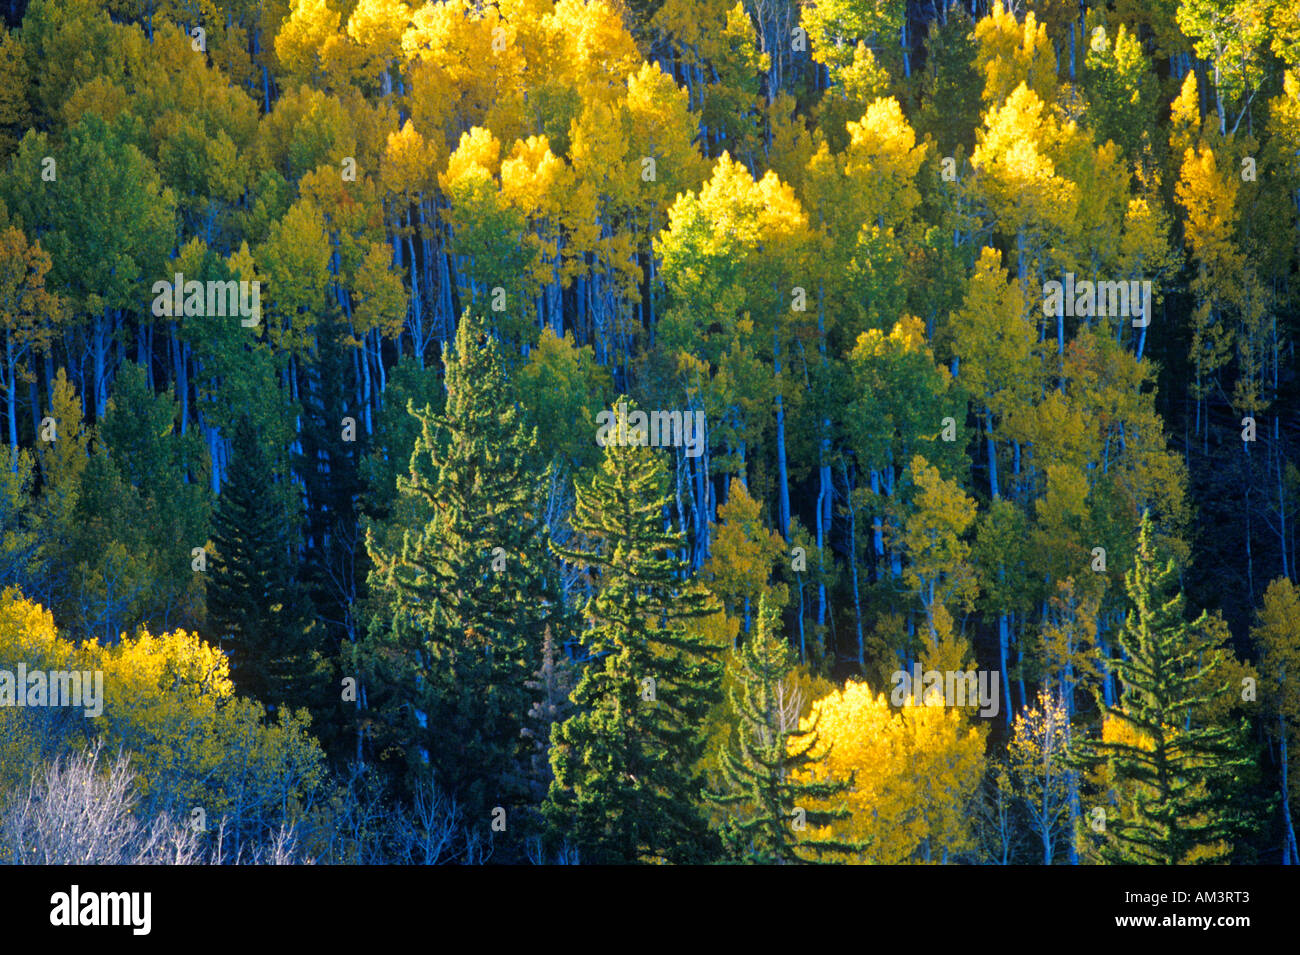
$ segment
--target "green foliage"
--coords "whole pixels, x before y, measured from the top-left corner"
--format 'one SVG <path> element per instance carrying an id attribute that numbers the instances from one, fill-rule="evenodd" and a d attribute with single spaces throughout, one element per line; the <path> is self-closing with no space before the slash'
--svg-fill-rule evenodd
<path id="1" fill-rule="evenodd" d="M 786 864 L 802 862 L 819 853 L 831 851 L 848 852 L 858 848 L 848 843 L 795 836 L 806 826 L 822 828 L 849 816 L 848 810 L 817 810 L 812 800 L 826 801 L 849 790 L 849 780 L 810 781 L 808 768 L 820 760 L 811 754 L 818 743 L 815 725 L 801 726 L 802 690 L 793 678 L 794 660 L 788 644 L 777 631 L 776 609 L 765 601 L 759 607 L 759 625 L 740 650 L 740 688 L 731 688 L 731 703 L 739 718 L 735 742 L 722 756 L 720 767 L 726 788 L 722 794 L 705 794 L 708 801 L 728 811 L 721 833 L 729 857 L 754 864 Z"/>
<path id="2" fill-rule="evenodd" d="M 314 764 L 301 706 L 336 766 L 364 764 L 308 811 L 314 849 L 347 860 L 516 859 L 544 850 L 594 861 L 695 861 L 731 858 L 811 859 L 816 839 L 871 842 L 837 859 L 968 861 L 975 849 L 967 819 L 984 742 L 961 714 L 891 706 L 869 690 L 912 661 L 1000 670 L 1004 703 L 1051 697 L 1051 732 L 1084 733 L 1090 691 L 1111 705 L 1088 777 L 1069 782 L 1112 799 L 1111 855 L 1249 860 L 1275 850 L 1299 863 L 1288 799 L 1297 781 L 1289 593 L 1269 579 L 1295 577 L 1299 482 L 1288 424 L 1298 385 L 1288 362 L 1300 324 L 1298 0 L 1119 0 L 1081 12 L 1071 0 L 961 5 L 862 0 L 774 4 L 711 0 L 456 0 L 423 6 L 398 0 L 31 0 L 0 40 L 0 577 L 49 609 L 63 637 L 118 650 L 139 630 L 201 632 L 229 652 L 236 697 L 205 683 L 192 744 L 178 724 L 114 729 L 143 759 L 142 789 L 190 800 L 210 779 L 265 806 L 317 799 Z M 787 776 L 839 786 L 850 811 L 791 844 L 773 825 L 790 800 L 757 782 L 784 759 L 759 704 L 785 665 L 763 628 L 787 633 L 807 671 L 861 687 L 824 706 L 817 731 L 835 751 Z M 1033 824 L 1028 799 L 988 798 L 995 858 L 1020 857 L 1023 822 L 1043 840 L 1042 862 L 1062 861 L 1058 827 L 1078 828 L 1087 805 L 1027 782 L 1033 761 L 1011 727 L 993 735 L 985 790 L 1003 780 L 1052 805 Z M 1178 561 L 1191 624 L 1155 608 L 1125 629 L 1124 570 L 1142 555 L 1137 514 L 1160 514 L 1159 550 Z M 646 409 L 704 415 L 698 443 L 666 450 L 600 447 L 596 417 L 622 392 Z M 261 319 L 153 313 L 156 282 L 258 282 Z M 9 713 L 0 798 L 89 735 Z M 1151 283 L 1147 315 L 1045 310 L 1046 282 Z M 1256 768 L 1198 764 L 1169 741 L 1220 747 L 1206 732 L 1246 715 L 1269 754 Z M 1212 691 L 1256 672 L 1224 649 L 1257 639 L 1261 707 Z M 1243 838 L 1229 831 L 1262 794 L 1281 793 L 1278 824 Z M 434 852 L 435 793 L 457 800 L 460 834 Z M 185 639 L 130 653 L 142 667 L 196 655 Z M 281 783 L 244 782 L 236 765 L 256 755 Z M 129 687 L 163 707 L 162 678 Z M 495 806 L 509 810 L 507 838 L 488 828 Z M 922 761 L 944 792 L 912 784 Z M 700 804 L 704 780 L 732 812 Z M 1162 745 L 1170 780 L 1149 775 Z M 1193 667 L 1171 640 L 1200 648 Z M 569 614 L 588 616 L 581 647 Z M 764 600 L 786 619 L 759 622 Z"/>
<path id="3" fill-rule="evenodd" d="M 1080 736 L 1076 758 L 1081 769 L 1106 769 L 1118 811 L 1107 816 L 1105 833 L 1096 850 L 1105 863 L 1166 865 L 1225 862 L 1245 822 L 1231 797 L 1250 761 L 1242 752 L 1242 728 L 1229 724 L 1206 724 L 1196 711 L 1233 688 L 1210 678 L 1226 651 L 1210 640 L 1207 613 L 1188 624 L 1183 617 L 1184 594 L 1171 592 L 1177 574 L 1172 559 L 1160 567 L 1153 543 L 1152 520 L 1144 513 L 1134 566 L 1125 579 L 1132 607 L 1118 638 L 1124 656 L 1110 663 L 1122 687 L 1118 706 L 1102 707 L 1107 721 L 1114 721 L 1114 730 L 1099 740 Z"/>
<path id="4" fill-rule="evenodd" d="M 588 468 L 598 461 L 600 449 L 589 437 L 596 432 L 596 415 L 608 405 L 612 390 L 609 372 L 596 362 L 590 346 L 578 347 L 571 333 L 560 338 L 549 328 L 543 330 L 536 348 L 520 371 L 517 386 L 521 407 L 538 432 L 538 448 L 544 464 L 557 458 L 576 470 Z"/>
<path id="5" fill-rule="evenodd" d="M 572 525 L 592 543 L 588 550 L 554 548 L 559 555 L 590 573 L 595 590 L 583 612 L 589 624 L 580 639 L 586 657 L 582 675 L 571 697 L 577 712 L 552 730 L 551 762 L 556 776 L 543 811 L 549 823 L 579 846 L 585 861 L 605 864 L 642 861 L 697 862 L 711 858 L 714 844 L 693 797 L 702 788 L 696 766 L 703 749 L 702 722 L 709 706 L 717 697 L 720 674 L 716 646 L 709 646 L 694 628 L 693 622 L 717 610 L 707 593 L 684 579 L 680 534 L 664 529 L 664 511 L 668 504 L 664 459 L 652 448 L 610 441 L 590 484 L 579 485 Z"/>
<path id="6" fill-rule="evenodd" d="M 1121 24 L 1113 41 L 1103 32 L 1093 41 L 1087 54 L 1083 85 L 1089 101 L 1089 117 L 1100 141 L 1113 140 L 1121 146 L 1128 157 L 1135 159 L 1140 153 L 1145 133 L 1147 140 L 1154 125 L 1155 96 L 1154 81 L 1139 40 Z"/>
<path id="7" fill-rule="evenodd" d="M 84 314 L 136 307 L 144 279 L 163 274 L 163 258 L 175 232 L 175 195 L 163 187 L 150 161 L 131 143 L 122 123 L 107 125 L 102 118 L 88 113 L 68 134 L 66 146 L 57 150 L 46 134 L 31 131 L 24 137 L 9 173 L 0 182 L 0 196 L 50 254 L 54 264 L 50 279 L 59 289 L 67 288 L 76 309 Z M 42 158 L 53 155 L 58 162 L 56 180 L 42 184 Z"/>
<path id="8" fill-rule="evenodd" d="M 412 453 L 421 432 L 420 417 L 408 411 L 408 406 L 434 414 L 441 413 L 445 394 L 436 370 L 422 368 L 415 359 L 406 356 L 390 370 L 384 403 L 375 420 L 375 432 L 371 439 L 371 449 L 361 464 L 361 472 L 365 476 L 367 487 L 365 502 L 368 513 L 382 520 L 388 517 L 403 498 L 399 495 L 397 479 L 408 474 Z M 405 526 L 406 521 L 394 521 L 396 526 Z M 380 532 L 382 527 L 376 525 L 375 532 Z"/>
<path id="9" fill-rule="evenodd" d="M 525 794 L 520 731 L 531 703 L 526 682 L 538 666 L 544 625 L 562 626 L 553 569 L 545 557 L 546 536 L 538 484 L 530 465 L 535 458 L 536 433 L 525 429 L 513 403 L 498 344 L 468 313 L 458 329 L 455 349 L 445 359 L 447 398 L 442 414 L 407 404 L 420 426 L 407 475 L 396 481 L 401 499 L 393 514 L 408 519 L 399 533 L 366 535 L 373 566 L 369 584 L 378 606 L 361 654 L 372 688 L 379 745 L 400 747 L 413 774 L 423 778 L 430 768 L 439 784 L 461 801 L 471 828 L 486 831 L 491 808 L 517 806 Z"/>
<path id="10" fill-rule="evenodd" d="M 275 709 L 289 701 L 316 702 L 322 684 L 324 630 L 301 580 L 298 531 L 301 520 L 301 503 L 296 490 L 287 485 L 284 473 L 267 455 L 247 418 L 238 421 L 232 439 L 232 463 L 213 521 L 212 545 L 214 552 L 208 574 L 208 629 L 221 646 L 230 648 L 232 678 L 240 692 Z"/>

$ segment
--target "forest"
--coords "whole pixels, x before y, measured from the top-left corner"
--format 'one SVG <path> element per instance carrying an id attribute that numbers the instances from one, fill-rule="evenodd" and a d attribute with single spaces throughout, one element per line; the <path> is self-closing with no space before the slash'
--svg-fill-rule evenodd
<path id="1" fill-rule="evenodd" d="M 0 864 L 1300 864 L 1290 796 L 1300 794 L 1300 418 L 1300 0 L 4 0 L 0 56 Z"/>

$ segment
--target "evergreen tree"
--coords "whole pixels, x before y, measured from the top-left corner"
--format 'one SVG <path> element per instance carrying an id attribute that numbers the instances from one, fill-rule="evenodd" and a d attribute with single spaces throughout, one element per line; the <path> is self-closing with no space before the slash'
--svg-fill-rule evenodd
<path id="1" fill-rule="evenodd" d="M 583 861 L 599 864 L 660 860 L 678 863 L 706 861 L 717 849 L 693 795 L 703 788 L 698 766 L 704 744 L 703 727 L 708 708 L 719 696 L 720 668 L 707 641 L 690 629 L 689 621 L 719 611 L 706 590 L 686 581 L 683 535 L 665 528 L 669 499 L 663 455 L 642 444 L 609 441 L 591 483 L 577 486 L 573 529 L 593 543 L 589 551 L 552 549 L 590 574 L 596 590 L 584 609 L 589 626 L 580 639 L 588 659 L 572 698 L 578 712 L 552 729 L 552 765 L 556 777 L 543 810 L 548 822 L 579 848 Z"/>
<path id="2" fill-rule="evenodd" d="M 301 378 L 302 426 L 299 436 L 301 451 L 294 460 L 294 469 L 302 482 L 305 502 L 303 580 L 323 626 L 318 649 L 335 664 L 332 685 L 338 687 L 343 676 L 352 675 L 350 650 L 359 640 L 361 627 L 357 618 L 358 583 L 365 580 L 367 558 L 360 527 L 359 502 L 365 486 L 360 474 L 360 461 L 368 442 L 361 411 L 351 399 L 347 383 L 349 364 L 343 341 L 345 331 L 336 308 L 323 318 L 317 329 L 318 348 L 313 361 L 304 365 Z M 339 708 L 339 696 L 333 693 L 318 706 L 313 725 L 328 750 L 360 759 L 360 695 L 348 708 Z"/>
<path id="3" fill-rule="evenodd" d="M 1201 724 L 1197 713 L 1231 687 L 1208 685 L 1207 674 L 1221 663 L 1223 651 L 1207 638 L 1209 617 L 1205 612 L 1189 625 L 1183 618 L 1184 594 L 1174 592 L 1176 572 L 1173 560 L 1159 567 L 1150 516 L 1144 512 L 1133 569 L 1125 575 L 1126 588 L 1132 607 L 1118 638 L 1122 657 L 1110 662 L 1122 685 L 1119 706 L 1101 707 L 1109 725 L 1100 739 L 1079 738 L 1073 762 L 1087 770 L 1109 769 L 1110 786 L 1119 793 L 1119 814 L 1108 814 L 1098 854 L 1109 864 L 1176 864 L 1225 861 L 1243 822 L 1233 807 L 1239 772 L 1248 765 L 1239 728 Z"/>
<path id="4" fill-rule="evenodd" d="M 720 765 L 726 792 L 704 794 L 707 801 L 729 813 L 721 831 L 725 850 L 733 859 L 758 864 L 792 864 L 807 861 L 806 852 L 853 851 L 858 847 L 846 843 L 800 838 L 795 834 L 806 826 L 821 828 L 848 816 L 847 809 L 817 810 L 810 807 L 849 790 L 848 780 L 796 781 L 794 772 L 821 761 L 825 755 L 811 755 L 818 742 L 815 724 L 799 729 L 802 696 L 792 678 L 795 657 L 788 643 L 777 633 L 778 613 L 764 597 L 760 603 L 758 629 L 747 638 L 739 653 L 740 685 L 730 692 L 732 707 L 740 718 L 733 746 L 723 751 Z"/>
<path id="5" fill-rule="evenodd" d="M 265 703 L 270 709 L 281 704 L 300 706 L 318 696 L 324 676 L 324 662 L 315 647 L 319 627 L 308 595 L 300 580 L 297 497 L 272 462 L 247 416 L 240 416 L 235 425 L 229 474 L 213 518 L 213 553 L 206 589 L 209 628 L 230 654 L 232 677 L 239 692 Z"/>
<path id="6" fill-rule="evenodd" d="M 447 392 L 445 414 L 408 405 L 421 424 L 407 477 L 399 477 L 395 516 L 408 522 L 404 532 L 391 527 L 366 535 L 373 566 L 369 584 L 379 609 L 362 652 L 378 715 L 379 744 L 400 746 L 417 781 L 432 771 L 438 784 L 458 800 L 469 826 L 486 829 L 493 807 L 517 805 L 526 798 L 524 725 L 530 702 L 526 681 L 537 668 L 545 625 L 561 626 L 556 569 L 547 552 L 540 489 L 547 485 L 529 466 L 536 432 L 525 430 L 512 400 L 498 344 L 468 315 L 458 329 L 454 348 L 444 360 Z"/>

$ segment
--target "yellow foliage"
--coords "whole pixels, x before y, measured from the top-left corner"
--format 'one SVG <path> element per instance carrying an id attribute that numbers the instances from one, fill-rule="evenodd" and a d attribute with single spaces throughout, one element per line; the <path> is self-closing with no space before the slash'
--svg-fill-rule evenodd
<path id="1" fill-rule="evenodd" d="M 732 477 L 727 502 L 719 508 L 718 519 L 712 530 L 713 545 L 710 560 L 701 568 L 705 579 L 732 616 L 756 616 L 761 598 L 767 596 L 773 607 L 782 607 L 788 598 L 784 585 L 773 587 L 770 582 L 774 565 L 784 554 L 785 546 L 779 535 L 764 526 L 760 516 L 761 506 L 739 479 Z"/>
<path id="2" fill-rule="evenodd" d="M 501 145 L 489 129 L 476 126 L 462 135 L 458 146 L 449 159 L 447 171 L 439 176 L 443 189 L 450 190 L 457 182 L 470 177 L 494 177 L 499 170 Z"/>
<path id="3" fill-rule="evenodd" d="M 65 711 L 75 718 L 59 739 L 32 737 L 33 723 L 22 719 L 28 710 L 0 708 L 0 794 L 24 783 L 37 764 L 93 732 L 111 749 L 128 751 L 146 809 L 167 807 L 184 815 L 198 805 L 214 820 L 225 814 L 245 823 L 286 812 L 292 815 L 324 776 L 324 755 L 308 731 L 307 711 L 282 712 L 274 723 L 266 720 L 262 705 L 236 696 L 225 653 L 184 630 L 155 635 L 145 631 L 107 647 L 93 641 L 76 648 L 58 635 L 51 614 L 11 588 L 0 594 L 0 667 L 9 668 L 21 660 L 29 669 L 102 671 L 102 714 L 83 719 L 79 711 Z"/>
<path id="4" fill-rule="evenodd" d="M 776 243 L 796 237 L 807 227 L 807 219 L 791 187 L 783 182 L 770 170 L 756 182 L 746 168 L 724 152 L 715 165 L 712 177 L 703 185 L 699 201 L 715 225 L 715 231 L 732 238 L 746 248 L 752 248 L 760 243 Z"/>
<path id="5" fill-rule="evenodd" d="M 562 192 L 568 181 L 567 168 L 562 160 L 554 155 L 545 136 L 531 136 L 524 140 L 516 140 L 509 157 L 500 163 L 502 192 L 510 201 L 529 216 L 552 214 L 559 211 Z"/>
<path id="6" fill-rule="evenodd" d="M 874 101 L 859 121 L 847 123 L 850 141 L 845 157 L 845 175 L 854 182 L 861 200 L 864 220 L 877 222 L 881 227 L 896 226 L 906 219 L 920 202 L 920 194 L 915 185 L 917 173 L 929 150 L 929 144 L 917 144 L 915 133 L 904 116 L 897 100 L 891 97 Z"/>
<path id="7" fill-rule="evenodd" d="M 292 0 L 291 10 L 273 41 L 276 55 L 287 74 L 298 81 L 322 80 L 331 54 L 336 56 L 342 52 L 343 42 L 339 29 L 340 13 L 330 7 L 326 0 Z"/>
<path id="8" fill-rule="evenodd" d="M 360 70 L 364 76 L 384 69 L 402 55 L 402 38 L 411 20 L 411 9 L 401 0 L 359 0 L 347 21 L 346 34 L 359 48 Z"/>
<path id="9" fill-rule="evenodd" d="M 1180 160 L 1197 140 L 1201 124 L 1198 89 L 1196 71 L 1188 71 L 1179 93 L 1171 104 L 1171 112 L 1169 142 L 1172 156 Z"/>
<path id="10" fill-rule="evenodd" d="M 969 564 L 970 546 L 963 538 L 974 522 L 976 514 L 976 502 L 954 481 L 948 481 L 920 455 L 914 455 L 909 470 L 918 490 L 914 509 L 904 520 L 899 540 L 909 557 L 909 563 L 903 578 L 917 594 L 926 610 L 932 641 L 937 645 L 939 630 L 938 608 L 952 602 L 966 608 L 971 605 L 978 591 L 974 568 Z"/>
<path id="11" fill-rule="evenodd" d="M 942 672 L 966 672 L 974 660 L 970 641 L 960 634 L 954 632 L 952 616 L 943 605 L 939 604 L 934 607 L 934 619 L 935 639 L 933 645 L 924 648 L 920 657 L 921 668 L 923 672 L 934 670 Z M 964 710 L 978 709 L 978 705 L 974 699 L 970 699 Z"/>
<path id="12" fill-rule="evenodd" d="M 18 663 L 24 664 L 28 671 L 77 669 L 74 650 L 71 644 L 59 639 L 51 614 L 38 604 L 24 599 L 15 588 L 7 588 L 0 595 L 0 668 L 15 674 Z M 48 738 L 48 721 L 41 719 L 50 712 L 5 707 L 0 709 L 0 803 L 14 789 L 25 786 L 42 759 L 52 755 L 55 741 Z"/>
<path id="13" fill-rule="evenodd" d="M 389 132 L 381 164 L 380 180 L 388 190 L 401 196 L 408 197 L 428 189 L 445 165 L 446 155 L 441 151 L 442 143 L 440 138 L 425 139 L 408 118 L 400 130 Z"/>
<path id="14" fill-rule="evenodd" d="M 834 838 L 866 844 L 862 852 L 838 856 L 838 861 L 885 864 L 951 861 L 973 845 L 968 808 L 983 772 L 983 732 L 970 726 L 960 713 L 935 705 L 906 706 L 893 712 L 884 694 L 875 695 L 866 683 L 852 682 L 813 703 L 813 715 L 801 721 L 801 729 L 811 728 L 815 719 L 820 741 L 817 753 L 826 759 L 807 771 L 815 779 L 854 779 L 851 792 L 832 801 L 850 810 L 850 818 L 810 833 L 811 838 Z"/>
<path id="15" fill-rule="evenodd" d="M 1047 35 L 1046 24 L 1039 24 L 1033 11 L 1026 13 L 1023 25 L 1019 23 L 1007 4 L 995 1 L 988 17 L 981 19 L 975 27 L 975 37 L 979 47 L 978 63 L 982 64 L 985 77 L 983 99 L 987 104 L 995 105 L 1001 102 L 1019 85 L 1025 85 L 1047 103 L 1053 99 L 1057 84 L 1055 51 Z"/>
<path id="16" fill-rule="evenodd" d="M 1001 222 L 999 228 L 1008 235 L 1020 235 L 1039 244 L 1062 244 L 1061 236 L 1070 236 L 1077 223 L 1076 210 L 1080 200 L 1079 187 L 1058 170 L 1058 159 L 1066 143 L 1080 135 L 1073 123 L 1060 124 L 1043 99 L 1023 82 L 1000 105 L 990 109 L 970 161 L 978 174 L 978 187 Z"/>

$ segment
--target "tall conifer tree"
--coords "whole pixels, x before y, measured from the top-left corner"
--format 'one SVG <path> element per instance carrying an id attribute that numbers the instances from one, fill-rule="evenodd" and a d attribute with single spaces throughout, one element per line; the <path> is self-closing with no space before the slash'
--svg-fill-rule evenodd
<path id="1" fill-rule="evenodd" d="M 1207 638 L 1209 616 L 1204 612 L 1192 624 L 1183 620 L 1184 594 L 1172 592 L 1177 583 L 1174 561 L 1159 566 L 1150 516 L 1143 513 L 1134 565 L 1124 578 L 1132 606 L 1118 639 L 1123 655 L 1110 662 L 1122 685 L 1119 705 L 1101 709 L 1112 726 L 1102 739 L 1078 738 L 1074 761 L 1087 770 L 1109 769 L 1110 783 L 1120 794 L 1119 813 L 1107 813 L 1104 835 L 1097 852 L 1109 864 L 1176 864 L 1225 861 L 1243 822 L 1233 808 L 1239 773 L 1248 765 L 1239 728 L 1223 725 L 1205 725 L 1198 712 L 1231 687 L 1210 685 L 1206 676 L 1220 664 L 1223 651 Z"/>
<path id="2" fill-rule="evenodd" d="M 687 582 L 683 535 L 666 528 L 669 501 L 666 463 L 662 453 L 643 445 L 610 438 L 592 482 L 577 487 L 572 527 L 592 543 L 591 550 L 554 550 L 589 573 L 596 591 L 584 610 L 590 627 L 580 637 L 588 659 L 572 698 L 578 712 L 552 729 L 552 765 L 556 776 L 543 811 L 551 825 L 579 848 L 585 862 L 609 864 L 641 861 L 700 862 L 716 853 L 716 845 L 697 804 L 703 781 L 697 766 L 705 744 L 702 730 L 708 708 L 719 696 L 720 668 L 707 641 L 691 629 L 691 621 L 719 610 L 706 590 Z"/>
<path id="3" fill-rule="evenodd" d="M 525 429 L 513 401 L 498 343 L 468 314 L 459 325 L 454 349 L 444 358 L 447 394 L 444 414 L 409 406 L 421 426 L 407 477 L 398 477 L 400 504 L 393 513 L 409 523 L 395 533 L 366 535 L 373 566 L 369 587 L 382 610 L 372 625 L 363 653 L 374 690 L 370 699 L 379 711 L 380 744 L 401 745 L 417 778 L 432 770 L 436 782 L 459 801 L 469 825 L 487 831 L 492 808 L 518 806 L 526 800 L 526 741 L 521 735 L 531 701 L 527 683 L 538 665 L 545 626 L 562 627 L 555 562 L 547 553 L 541 494 L 547 480 L 530 467 L 535 432 Z M 399 543 L 392 550 L 380 538 Z"/>
<path id="4" fill-rule="evenodd" d="M 247 416 L 240 416 L 234 430 L 230 468 L 213 519 L 214 554 L 208 574 L 206 594 L 209 628 L 230 653 L 232 677 L 239 691 L 273 707 L 283 704 L 302 707 L 319 694 L 324 675 L 324 662 L 315 647 L 319 630 L 308 594 L 300 579 L 300 562 L 296 532 L 300 509 L 297 495 L 278 473 Z"/>
<path id="5" fill-rule="evenodd" d="M 810 755 L 819 742 L 815 727 L 799 730 L 801 697 L 791 677 L 794 667 L 793 651 L 777 631 L 779 620 L 776 609 L 764 598 L 760 601 L 758 626 L 739 651 L 740 685 L 731 690 L 731 703 L 740 720 L 732 747 L 723 751 L 720 766 L 726 792 L 706 794 L 706 800 L 729 814 L 721 832 L 726 853 L 735 860 L 760 864 L 791 864 L 811 861 L 813 856 L 828 851 L 850 852 L 858 847 L 847 843 L 798 837 L 798 832 L 808 827 L 821 828 L 848 816 L 847 810 L 815 810 L 810 808 L 849 790 L 849 780 L 798 782 L 792 774 L 825 758 Z"/>

